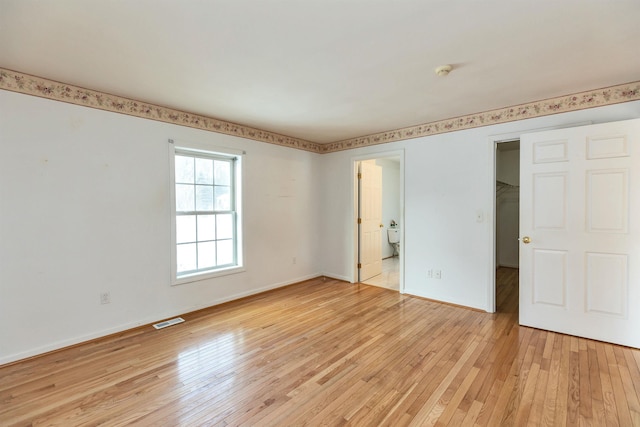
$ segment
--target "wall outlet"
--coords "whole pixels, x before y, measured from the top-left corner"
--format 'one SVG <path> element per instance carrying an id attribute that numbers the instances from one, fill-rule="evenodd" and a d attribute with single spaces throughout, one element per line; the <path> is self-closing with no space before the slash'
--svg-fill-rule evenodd
<path id="1" fill-rule="evenodd" d="M 433 278 L 433 270 L 431 269 L 430 268 L 427 272 L 427 278 Z"/>
<path id="2" fill-rule="evenodd" d="M 441 270 L 435 270 L 434 273 L 434 278 L 436 279 L 440 279 L 442 278 L 442 274 Z"/>
<path id="3" fill-rule="evenodd" d="M 297 263 L 297 259 L 298 258 L 294 257 L 292 259 L 292 264 L 296 265 L 295 264 Z"/>
<path id="4" fill-rule="evenodd" d="M 107 304 L 111 303 L 111 299 L 110 292 L 104 292 L 100 294 L 100 303 L 103 304 Z"/>

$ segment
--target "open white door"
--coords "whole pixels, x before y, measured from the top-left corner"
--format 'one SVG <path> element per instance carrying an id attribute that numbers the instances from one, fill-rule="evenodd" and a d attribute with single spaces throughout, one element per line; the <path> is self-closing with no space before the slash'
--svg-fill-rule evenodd
<path id="1" fill-rule="evenodd" d="M 382 212 L 382 167 L 377 165 L 374 160 L 359 162 L 359 186 L 359 281 L 363 281 L 382 273 L 382 252 L 381 248 Z"/>
<path id="2" fill-rule="evenodd" d="M 520 258 L 520 324 L 542 329 L 640 348 L 640 119 L 523 135 L 521 139 Z"/>

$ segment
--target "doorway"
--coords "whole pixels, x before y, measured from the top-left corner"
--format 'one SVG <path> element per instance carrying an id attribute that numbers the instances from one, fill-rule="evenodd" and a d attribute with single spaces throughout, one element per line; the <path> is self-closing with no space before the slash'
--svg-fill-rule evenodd
<path id="1" fill-rule="evenodd" d="M 354 181 L 354 275 L 354 281 L 366 284 L 403 292 L 403 274 L 402 270 L 404 250 L 403 210 L 404 206 L 403 183 L 403 152 L 394 152 L 380 155 L 357 159 L 353 159 Z M 380 203 L 380 213 L 379 217 L 374 225 L 377 230 L 376 237 L 377 251 L 376 260 L 380 265 L 380 269 L 371 277 L 369 268 L 363 275 L 363 258 L 370 252 L 371 239 L 367 237 L 373 235 L 362 228 L 367 216 L 366 210 L 371 208 L 372 204 Z M 371 186 L 367 184 L 364 191 L 361 184 L 362 176 L 358 177 L 358 173 L 362 169 L 364 164 L 366 169 L 378 169 L 381 173 L 381 191 L 377 196 L 371 194 Z M 398 237 L 399 242 L 392 244 L 389 238 L 390 234 Z"/>
<path id="2" fill-rule="evenodd" d="M 519 215 L 520 205 L 519 198 L 520 172 L 520 143 L 519 139 L 496 142 L 495 153 L 495 162 L 496 166 L 495 177 L 495 255 L 495 308 L 497 312 L 518 314 L 519 286 Z"/>

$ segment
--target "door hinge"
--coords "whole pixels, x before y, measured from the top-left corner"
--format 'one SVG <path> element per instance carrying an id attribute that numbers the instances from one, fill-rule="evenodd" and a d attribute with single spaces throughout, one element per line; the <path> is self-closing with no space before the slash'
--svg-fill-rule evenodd
<path id="1" fill-rule="evenodd" d="M 362 174 L 359 172 L 357 175 L 358 179 L 362 179 Z"/>
<path id="2" fill-rule="evenodd" d="M 358 263 L 357 266 L 358 269 L 361 269 L 362 267 L 361 263 Z"/>
<path id="3" fill-rule="evenodd" d="M 361 218 L 358 218 L 357 221 L 358 224 L 361 224 L 362 222 Z"/>

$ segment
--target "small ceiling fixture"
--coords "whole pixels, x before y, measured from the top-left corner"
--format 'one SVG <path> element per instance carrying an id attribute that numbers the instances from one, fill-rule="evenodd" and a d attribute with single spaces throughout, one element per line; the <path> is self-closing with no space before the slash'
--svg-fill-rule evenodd
<path id="1" fill-rule="evenodd" d="M 440 65 L 442 66 L 438 66 L 435 70 L 435 73 L 439 76 L 445 76 L 449 74 L 453 68 L 451 65 Z"/>

